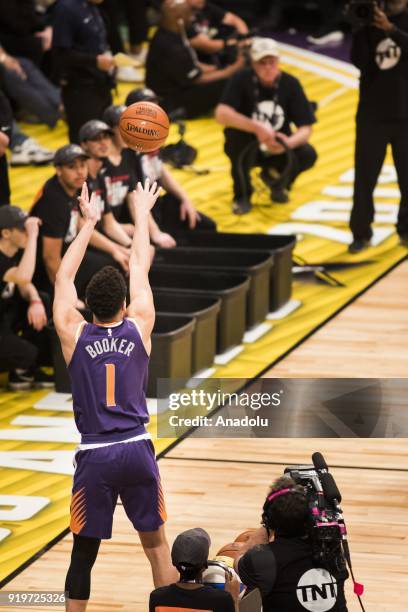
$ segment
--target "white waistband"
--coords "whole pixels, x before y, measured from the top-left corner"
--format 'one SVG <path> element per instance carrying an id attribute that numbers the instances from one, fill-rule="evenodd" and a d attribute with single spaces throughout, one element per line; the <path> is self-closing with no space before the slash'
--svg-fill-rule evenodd
<path id="1" fill-rule="evenodd" d="M 89 450 L 98 448 L 105 447 L 117 444 L 127 443 L 147 439 L 151 439 L 150 433 L 146 433 L 138 435 L 129 439 L 124 440 L 115 442 L 102 443 L 88 444 L 81 444 L 77 446 L 75 452 L 85 450 Z"/>

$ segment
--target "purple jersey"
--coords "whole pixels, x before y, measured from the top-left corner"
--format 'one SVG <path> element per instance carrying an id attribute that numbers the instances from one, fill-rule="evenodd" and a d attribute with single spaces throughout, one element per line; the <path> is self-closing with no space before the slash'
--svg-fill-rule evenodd
<path id="1" fill-rule="evenodd" d="M 74 414 L 77 427 L 82 436 L 81 443 L 104 443 L 121 441 L 143 433 L 149 419 L 145 395 L 148 372 L 148 357 L 138 330 L 133 320 L 125 319 L 119 323 L 99 325 L 89 323 L 85 324 L 76 346 L 68 368 L 71 380 Z"/>

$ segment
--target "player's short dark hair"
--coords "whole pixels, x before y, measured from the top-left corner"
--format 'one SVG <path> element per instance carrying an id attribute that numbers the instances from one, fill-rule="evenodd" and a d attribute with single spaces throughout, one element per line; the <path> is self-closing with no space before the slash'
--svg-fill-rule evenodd
<path id="1" fill-rule="evenodd" d="M 277 497 L 270 502 L 265 504 L 264 513 L 265 522 L 267 527 L 284 535 L 292 537 L 305 535 L 308 516 L 308 507 L 306 495 L 304 487 L 296 484 L 294 480 L 288 476 L 282 476 L 275 481 L 272 485 L 268 495 L 270 495 L 283 489 L 290 489 L 290 492 L 281 495 Z"/>
<path id="2" fill-rule="evenodd" d="M 199 567 L 188 565 L 184 566 L 175 566 L 180 575 L 180 580 L 196 580 L 207 566 Z"/>
<path id="3" fill-rule="evenodd" d="M 86 302 L 92 312 L 99 321 L 104 322 L 109 322 L 119 311 L 126 297 L 127 291 L 126 284 L 123 276 L 118 270 L 111 266 L 106 266 L 96 273 L 91 279 L 86 289 Z"/>

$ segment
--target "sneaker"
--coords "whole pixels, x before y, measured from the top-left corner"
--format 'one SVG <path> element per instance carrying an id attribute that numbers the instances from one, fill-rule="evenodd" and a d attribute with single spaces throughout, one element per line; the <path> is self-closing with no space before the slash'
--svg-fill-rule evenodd
<path id="1" fill-rule="evenodd" d="M 249 200 L 245 198 L 242 198 L 238 200 L 233 202 L 233 213 L 237 215 L 244 215 L 250 212 L 252 207 L 252 206 Z"/>
<path id="2" fill-rule="evenodd" d="M 352 243 L 349 245 L 348 249 L 349 253 L 353 254 L 357 254 L 363 251 L 371 246 L 371 242 L 370 240 L 362 239 L 354 239 Z"/>
<path id="3" fill-rule="evenodd" d="M 40 368 L 36 368 L 33 373 L 34 379 L 34 388 L 50 388 L 54 387 L 55 382 L 54 375 L 50 375 L 45 372 Z"/>
<path id="4" fill-rule="evenodd" d="M 38 142 L 31 138 L 27 138 L 22 144 L 14 147 L 11 154 L 10 163 L 11 166 L 40 165 L 45 165 L 51 163 L 54 158 L 54 152 L 51 151 L 40 146 Z"/>
<path id="5" fill-rule="evenodd" d="M 133 82 L 138 83 L 144 81 L 144 77 L 143 73 L 139 70 L 131 66 L 124 66 L 119 68 L 118 68 L 116 76 L 117 76 L 118 81 L 125 82 Z"/>
<path id="6" fill-rule="evenodd" d="M 29 370 L 12 370 L 9 374 L 9 379 L 8 386 L 10 390 L 14 391 L 18 391 L 27 390 L 31 388 L 34 382 L 34 377 L 33 373 Z"/>
<path id="7" fill-rule="evenodd" d="M 339 43 L 344 40 L 344 33 L 339 30 L 320 35 L 312 36 L 307 36 L 307 42 L 314 45 L 318 46 L 322 46 Z"/>
<path id="8" fill-rule="evenodd" d="M 406 234 L 402 234 L 398 237 L 400 237 L 400 242 L 401 246 L 408 247 L 408 233 Z"/>
<path id="9" fill-rule="evenodd" d="M 288 190 L 283 188 L 279 186 L 276 186 L 272 188 L 271 193 L 271 198 L 274 203 L 285 204 L 289 202 L 289 194 Z"/>

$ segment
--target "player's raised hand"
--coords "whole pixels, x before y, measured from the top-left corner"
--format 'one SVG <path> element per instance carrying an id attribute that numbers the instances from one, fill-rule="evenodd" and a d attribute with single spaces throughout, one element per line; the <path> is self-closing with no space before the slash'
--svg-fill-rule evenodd
<path id="1" fill-rule="evenodd" d="M 95 194 L 93 193 L 90 198 L 87 184 L 85 181 L 82 187 L 81 194 L 78 198 L 79 205 L 83 218 L 87 221 L 89 221 L 95 225 L 98 221 L 98 214 L 96 205 Z"/>
<path id="2" fill-rule="evenodd" d="M 142 209 L 149 211 L 152 209 L 160 194 L 161 190 L 156 181 L 150 186 L 150 180 L 147 178 L 143 187 L 142 182 L 138 182 L 136 189 L 133 193 L 136 195 L 134 196 L 135 202 L 135 210 Z"/>

